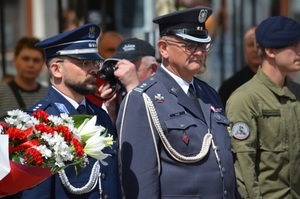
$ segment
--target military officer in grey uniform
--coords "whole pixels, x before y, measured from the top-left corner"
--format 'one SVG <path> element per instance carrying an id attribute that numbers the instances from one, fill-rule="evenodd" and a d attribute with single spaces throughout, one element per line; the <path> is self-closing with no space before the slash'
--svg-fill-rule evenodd
<path id="1" fill-rule="evenodd" d="M 300 24 L 296 20 L 282 16 L 276 16 L 265 19 L 261 22 L 256 29 L 255 34 L 259 53 L 263 58 L 262 64 L 257 73 L 250 81 L 240 87 L 232 94 L 227 103 L 226 108 L 227 116 L 233 123 L 230 132 L 235 160 L 235 167 L 238 184 L 238 188 L 242 198 L 292 199 L 296 198 L 300 198 L 300 125 L 300 85 L 291 80 L 288 76 L 289 73 L 299 71 L 300 69 Z"/>
<path id="2" fill-rule="evenodd" d="M 153 22 L 159 25 L 161 37 L 157 43 L 162 59 L 162 63 L 158 68 L 155 75 L 149 78 L 140 84 L 123 99 L 117 119 L 117 129 L 120 141 L 121 167 L 122 185 L 126 198 L 134 199 L 187 198 L 216 199 L 224 198 L 233 199 L 238 198 L 237 188 L 230 142 L 227 130 L 229 122 L 224 113 L 223 107 L 217 92 L 204 82 L 194 77 L 198 73 L 205 72 L 205 56 L 211 47 L 211 39 L 205 27 L 205 22 L 212 13 L 211 8 L 199 7 L 175 12 L 155 18 Z"/>
<path id="3" fill-rule="evenodd" d="M 66 113 L 70 115 L 77 114 L 82 114 L 97 115 L 97 124 L 106 128 L 108 133 L 115 136 L 115 134 L 112 123 L 107 113 L 97 105 L 85 98 L 85 95 L 94 93 L 97 89 L 96 85 L 97 73 L 104 59 L 98 53 L 96 40 L 100 32 L 100 28 L 94 24 L 86 24 L 75 29 L 54 36 L 44 40 L 36 44 L 37 47 L 45 49 L 47 64 L 50 74 L 50 79 L 51 85 L 46 96 L 28 110 L 31 113 L 40 109 L 44 110 L 49 114 L 58 116 L 62 113 Z M 108 199 L 122 199 L 118 168 L 117 147 L 115 143 L 111 148 L 105 148 L 103 152 L 111 155 L 104 160 L 109 164 L 105 166 L 95 159 L 89 156 L 89 164 L 81 171 L 80 175 L 76 175 L 74 166 L 70 166 L 57 174 L 50 177 L 40 184 L 33 188 L 19 193 L 16 198 L 29 199 L 34 199 L 38 198 L 43 199 L 97 199 L 101 198 Z"/>

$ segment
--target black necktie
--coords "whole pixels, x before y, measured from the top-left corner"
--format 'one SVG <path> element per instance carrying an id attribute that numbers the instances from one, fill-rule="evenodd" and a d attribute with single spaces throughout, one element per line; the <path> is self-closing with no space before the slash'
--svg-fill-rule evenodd
<path id="1" fill-rule="evenodd" d="M 87 111 L 85 105 L 81 104 L 80 104 L 77 109 L 77 111 L 81 114 L 87 114 Z"/>
<path id="2" fill-rule="evenodd" d="M 201 118 L 202 118 L 204 122 L 205 120 L 200 104 L 195 90 L 193 84 L 189 84 L 188 95 L 191 100 L 192 102 L 193 100 L 193 102 L 201 114 L 200 117 Z"/>

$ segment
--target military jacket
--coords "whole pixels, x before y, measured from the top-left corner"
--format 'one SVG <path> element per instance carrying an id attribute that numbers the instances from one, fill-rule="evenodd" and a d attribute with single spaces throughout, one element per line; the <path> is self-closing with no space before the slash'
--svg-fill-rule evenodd
<path id="1" fill-rule="evenodd" d="M 235 168 L 238 182 L 239 192 L 243 198 L 300 198 L 300 172 L 299 168 L 300 164 L 300 85 L 287 78 L 283 87 L 279 87 L 272 82 L 268 76 L 267 77 L 259 67 L 257 74 L 248 82 L 236 90 L 228 100 L 226 108 L 227 116 L 233 123 L 230 133 L 233 147 L 232 149 L 235 159 Z"/>
<path id="2" fill-rule="evenodd" d="M 202 118 L 200 113 L 195 106 L 174 79 L 161 68 L 159 67 L 155 75 L 151 77 L 134 89 L 122 102 L 118 116 L 117 123 L 117 131 L 120 137 L 122 172 L 122 182 L 123 188 L 126 198 L 152 199 L 185 198 L 218 199 L 224 198 L 233 199 L 238 198 L 236 182 L 231 151 L 230 140 L 226 128 L 229 120 L 225 117 L 220 99 L 216 91 L 206 84 L 198 79 L 194 79 L 194 83 L 198 98 L 203 111 L 204 118 Z M 146 93 L 151 99 L 155 107 L 163 133 L 173 148 L 181 155 L 188 157 L 194 156 L 199 153 L 202 145 L 203 138 L 210 128 L 215 143 L 217 147 L 217 153 L 221 160 L 221 165 L 219 169 L 215 154 L 211 146 L 206 156 L 203 159 L 193 163 L 186 163 L 180 162 L 173 158 L 163 145 L 159 137 L 156 129 L 147 115 L 142 93 Z"/>
<path id="3" fill-rule="evenodd" d="M 17 198 L 31 199 L 35 198 L 44 199 L 100 199 L 99 190 L 99 182 L 92 191 L 84 194 L 72 194 L 65 188 L 57 173 L 40 184 L 33 188 L 19 193 Z M 113 144 L 113 148 L 105 148 L 102 152 L 112 154 L 104 160 L 109 164 L 106 166 L 100 164 L 101 186 L 103 191 L 101 198 L 122 199 L 118 168 L 117 146 Z M 60 113 L 79 114 L 75 108 L 60 94 L 54 88 L 50 87 L 47 96 L 36 104 L 31 107 L 28 112 L 32 112 L 41 109 L 52 115 L 60 115 Z M 89 164 L 84 168 L 82 170 L 79 176 L 76 175 L 74 167 L 70 166 L 65 169 L 65 172 L 71 185 L 77 188 L 83 187 L 89 180 L 93 166 L 96 161 L 96 159 L 89 157 Z M 97 124 L 99 124 L 106 128 L 110 134 L 115 134 L 113 128 L 110 118 L 105 111 L 87 100 L 86 102 L 88 114 L 93 115 L 97 115 Z"/>

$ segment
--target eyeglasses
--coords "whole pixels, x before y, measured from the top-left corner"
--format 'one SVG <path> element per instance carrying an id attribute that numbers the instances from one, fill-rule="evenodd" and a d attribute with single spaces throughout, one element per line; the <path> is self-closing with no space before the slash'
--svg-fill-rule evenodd
<path id="1" fill-rule="evenodd" d="M 103 63 L 103 61 L 101 60 L 84 60 L 68 57 L 69 61 L 71 62 L 75 62 L 74 64 L 86 71 L 94 70 L 98 70 L 102 67 Z M 55 62 L 65 62 L 65 58 L 64 60 L 59 60 Z"/>
<path id="2" fill-rule="evenodd" d="M 183 49 L 185 53 L 191 54 L 195 53 L 195 52 L 200 50 L 201 52 L 206 53 L 210 51 L 212 47 L 212 44 L 210 43 L 205 44 L 201 43 L 191 42 L 183 42 L 171 40 L 164 40 L 170 45 L 169 41 L 174 43 L 179 44 L 181 45 L 176 45 Z"/>

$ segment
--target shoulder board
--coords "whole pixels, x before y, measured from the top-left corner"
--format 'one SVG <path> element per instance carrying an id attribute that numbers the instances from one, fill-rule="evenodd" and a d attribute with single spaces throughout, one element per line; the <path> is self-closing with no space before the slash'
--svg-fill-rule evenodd
<path id="1" fill-rule="evenodd" d="M 155 77 L 151 77 L 145 80 L 145 81 L 141 83 L 135 88 L 134 87 L 134 91 L 140 92 L 141 93 L 145 91 L 150 87 L 156 83 L 157 81 Z"/>
<path id="2" fill-rule="evenodd" d="M 45 99 L 43 99 L 28 109 L 28 112 L 34 112 L 40 109 L 43 110 L 44 110 L 48 107 L 51 106 L 51 102 L 48 100 L 44 98 Z"/>

